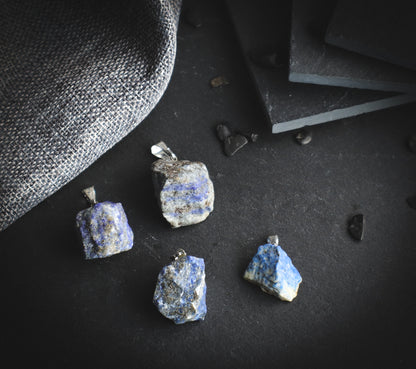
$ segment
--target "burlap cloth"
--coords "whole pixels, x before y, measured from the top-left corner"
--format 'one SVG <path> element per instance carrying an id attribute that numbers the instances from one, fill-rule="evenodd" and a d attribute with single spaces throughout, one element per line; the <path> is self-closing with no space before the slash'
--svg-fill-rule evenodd
<path id="1" fill-rule="evenodd" d="M 160 99 L 168 84 L 173 68 L 176 50 L 176 36 L 181 0 L 126 0 L 100 1 L 84 0 L 80 1 L 38 0 L 0 0 L 0 230 L 4 229 L 22 215 L 76 176 L 126 135 L 144 119 Z"/>

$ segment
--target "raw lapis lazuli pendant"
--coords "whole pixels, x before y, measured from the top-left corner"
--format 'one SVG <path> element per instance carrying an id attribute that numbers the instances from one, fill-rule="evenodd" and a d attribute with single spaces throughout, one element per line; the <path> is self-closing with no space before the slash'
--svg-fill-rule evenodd
<path id="1" fill-rule="evenodd" d="M 81 235 L 86 259 L 104 258 L 121 252 L 130 250 L 133 245 L 133 233 L 128 223 L 127 218 L 121 203 L 113 203 L 108 201 L 97 203 L 95 199 L 95 192 L 94 187 L 90 187 L 82 191 L 92 206 L 79 212 L 76 217 L 76 223 Z"/>
<path id="2" fill-rule="evenodd" d="M 161 272 L 159 273 L 153 301 L 162 315 L 178 324 L 204 319 L 207 313 L 206 300 L 205 265 L 204 259 L 186 255 L 185 250 L 178 250 L 171 263 L 163 268 Z"/>
<path id="3" fill-rule="evenodd" d="M 152 154 L 161 159 L 155 161 L 152 165 L 153 181 L 156 194 L 163 215 L 173 228 L 195 224 L 204 221 L 213 210 L 214 206 L 214 188 L 205 164 L 198 162 L 193 162 L 185 160 L 178 160 L 171 150 L 162 142 L 151 147 Z"/>
<path id="4" fill-rule="evenodd" d="M 284 301 L 292 301 L 297 295 L 299 286 L 302 281 L 301 275 L 294 266 L 291 260 L 284 250 L 278 244 L 278 240 L 277 236 L 269 236 L 267 244 L 261 245 L 245 271 L 244 278 L 249 281 L 260 286 L 263 291 L 279 298 Z"/>

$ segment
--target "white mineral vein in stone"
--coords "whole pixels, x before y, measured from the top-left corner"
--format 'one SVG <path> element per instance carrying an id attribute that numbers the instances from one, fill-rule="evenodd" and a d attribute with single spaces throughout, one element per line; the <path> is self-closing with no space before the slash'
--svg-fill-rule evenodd
<path id="1" fill-rule="evenodd" d="M 153 164 L 154 180 L 156 191 L 160 201 L 160 205 L 163 215 L 173 228 L 194 224 L 204 221 L 213 210 L 214 206 L 214 188 L 206 167 L 203 163 L 186 161 L 187 160 L 175 161 L 158 160 Z"/>

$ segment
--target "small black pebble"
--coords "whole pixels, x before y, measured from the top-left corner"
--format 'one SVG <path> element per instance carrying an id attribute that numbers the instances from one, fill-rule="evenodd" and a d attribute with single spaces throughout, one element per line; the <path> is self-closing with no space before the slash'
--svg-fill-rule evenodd
<path id="1" fill-rule="evenodd" d="M 224 142 L 224 151 L 227 156 L 231 156 L 233 155 L 244 146 L 248 143 L 248 142 L 247 138 L 242 135 L 238 134 L 235 134 L 237 135 L 227 137 Z"/>
<path id="2" fill-rule="evenodd" d="M 408 140 L 408 146 L 411 152 L 416 153 L 416 135 L 412 135 Z"/>
<path id="3" fill-rule="evenodd" d="M 406 199 L 406 200 L 408 204 L 411 208 L 416 209 L 416 196 L 413 196 Z"/>
<path id="4" fill-rule="evenodd" d="M 187 9 L 185 12 L 185 19 L 187 23 L 195 28 L 200 28 L 202 25 L 202 20 L 199 12 L 194 9 Z"/>
<path id="5" fill-rule="evenodd" d="M 231 132 L 226 124 L 218 124 L 216 128 L 217 132 L 217 136 L 221 141 L 225 141 L 226 138 L 230 136 L 231 136 Z"/>
<path id="6" fill-rule="evenodd" d="M 353 216 L 352 216 L 348 223 L 348 231 L 351 237 L 356 240 L 360 242 L 363 238 L 364 234 L 364 229 L 365 225 L 364 216 L 363 214 L 357 214 Z"/>
<path id="7" fill-rule="evenodd" d="M 305 145 L 310 143 L 312 139 L 312 135 L 311 132 L 305 129 L 303 129 L 295 134 L 295 140 L 301 145 Z"/>

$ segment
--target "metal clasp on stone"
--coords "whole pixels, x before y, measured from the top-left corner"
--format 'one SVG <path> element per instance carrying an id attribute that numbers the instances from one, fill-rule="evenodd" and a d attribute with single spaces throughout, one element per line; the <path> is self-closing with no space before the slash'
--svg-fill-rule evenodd
<path id="1" fill-rule="evenodd" d="M 267 238 L 267 242 L 270 244 L 278 246 L 279 240 L 277 235 L 272 235 Z"/>
<path id="2" fill-rule="evenodd" d="M 187 254 L 186 254 L 185 250 L 181 249 L 178 249 L 175 254 L 171 256 L 171 260 L 174 261 L 178 260 L 180 258 L 186 257 Z"/>
<path id="3" fill-rule="evenodd" d="M 151 147 L 151 153 L 155 156 L 161 159 L 166 160 L 170 160 L 177 161 L 178 159 L 177 157 L 167 145 L 162 141 Z"/>
<path id="4" fill-rule="evenodd" d="M 82 192 L 84 196 L 90 204 L 92 206 L 94 206 L 96 204 L 97 204 L 96 198 L 96 194 L 94 186 L 92 186 L 82 190 Z"/>

